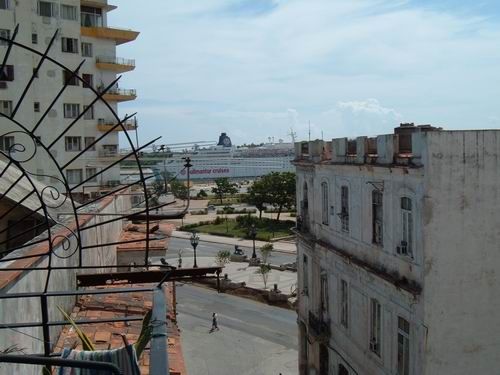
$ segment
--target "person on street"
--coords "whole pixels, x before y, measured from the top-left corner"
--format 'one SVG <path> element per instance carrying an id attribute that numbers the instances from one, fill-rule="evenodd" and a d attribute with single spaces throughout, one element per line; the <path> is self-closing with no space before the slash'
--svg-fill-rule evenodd
<path id="1" fill-rule="evenodd" d="M 211 332 L 216 331 L 214 330 L 219 330 L 218 325 L 217 318 L 217 314 L 214 312 L 213 311 L 212 318 L 212 327 L 210 331 Z"/>

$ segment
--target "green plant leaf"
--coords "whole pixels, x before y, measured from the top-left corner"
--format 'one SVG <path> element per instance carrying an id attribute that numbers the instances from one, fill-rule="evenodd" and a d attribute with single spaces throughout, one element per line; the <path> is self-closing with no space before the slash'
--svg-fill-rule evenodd
<path id="1" fill-rule="evenodd" d="M 151 339 L 152 335 L 152 328 L 150 324 L 152 315 L 152 310 L 148 310 L 148 311 L 144 317 L 142 322 L 142 326 L 140 334 L 137 340 L 134 345 L 136 352 L 138 360 L 148 343 Z"/>
<path id="2" fill-rule="evenodd" d="M 96 349 L 93 344 L 92 342 L 86 334 L 80 329 L 75 321 L 59 306 L 56 306 L 63 315 L 66 321 L 71 324 L 78 336 L 82 343 L 83 350 L 91 351 L 95 351 Z"/>

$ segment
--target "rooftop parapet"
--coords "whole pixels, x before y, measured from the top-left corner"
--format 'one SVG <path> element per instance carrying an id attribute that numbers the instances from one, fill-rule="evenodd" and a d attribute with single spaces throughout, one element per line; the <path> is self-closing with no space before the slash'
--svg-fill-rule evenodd
<path id="1" fill-rule="evenodd" d="M 395 128 L 393 134 L 379 135 L 375 137 L 360 136 L 355 139 L 341 138 L 334 138 L 331 142 L 327 142 L 320 140 L 300 142 L 295 143 L 296 162 L 307 161 L 315 163 L 319 162 L 328 161 L 333 163 L 358 164 L 399 165 L 404 165 L 417 166 L 421 165 L 422 148 L 424 147 L 423 133 L 430 131 L 439 131 L 443 128 L 437 128 L 430 125 L 418 125 L 416 126 L 412 123 L 402 123 L 399 127 Z"/>

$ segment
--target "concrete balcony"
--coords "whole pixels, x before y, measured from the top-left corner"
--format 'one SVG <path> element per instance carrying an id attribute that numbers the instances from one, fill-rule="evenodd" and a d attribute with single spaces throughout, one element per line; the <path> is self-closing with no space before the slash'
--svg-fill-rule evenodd
<path id="1" fill-rule="evenodd" d="M 114 40 L 118 45 L 135 40 L 140 32 L 138 32 L 126 29 L 112 28 L 104 24 L 102 16 L 98 14 L 93 13 L 81 12 L 81 35 L 89 37 Z"/>
<path id="2" fill-rule="evenodd" d="M 116 124 L 118 122 L 112 121 L 114 120 L 99 119 L 98 122 L 97 127 L 99 131 L 106 132 L 110 131 Z M 133 121 L 129 120 L 122 123 L 123 127 L 119 126 L 112 130 L 113 132 L 122 131 L 124 127 L 126 131 L 135 130 L 137 129 L 137 124 Z"/>
<path id="3" fill-rule="evenodd" d="M 120 102 L 125 101 L 135 100 L 137 96 L 136 94 L 136 90 L 134 89 L 110 89 L 103 95 L 103 99 L 109 101 L 116 101 Z"/>
<path id="4" fill-rule="evenodd" d="M 122 73 L 123 72 L 131 71 L 135 69 L 135 60 L 131 59 L 126 59 L 117 57 L 101 56 L 97 56 L 96 61 L 96 67 L 103 70 L 113 71 Z"/>

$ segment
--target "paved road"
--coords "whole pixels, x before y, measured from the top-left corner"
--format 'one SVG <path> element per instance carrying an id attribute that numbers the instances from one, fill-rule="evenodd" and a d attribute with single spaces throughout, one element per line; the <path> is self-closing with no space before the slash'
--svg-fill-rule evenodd
<path id="1" fill-rule="evenodd" d="M 294 375 L 298 373 L 297 331 L 296 312 L 225 294 L 218 294 L 214 291 L 186 284 L 177 286 L 178 320 L 181 332 L 183 351 L 189 375 L 279 375 Z M 212 312 L 217 312 L 220 330 L 210 333 Z"/>
<path id="2" fill-rule="evenodd" d="M 171 237 L 169 243 L 166 259 L 178 259 L 178 253 L 179 249 L 183 249 L 182 257 L 193 257 L 193 251 L 189 240 Z M 209 256 L 214 258 L 219 250 L 228 250 L 232 252 L 234 251 L 234 245 L 220 244 L 205 242 L 200 242 L 197 248 L 197 256 L 204 257 Z M 277 252 L 273 252 L 268 259 L 270 263 L 278 265 L 282 263 L 296 262 L 296 255 Z M 239 246 L 250 258 L 252 254 L 252 248 L 244 247 Z M 257 256 L 260 256 L 257 248 Z M 170 263 L 175 265 L 176 261 Z"/>

